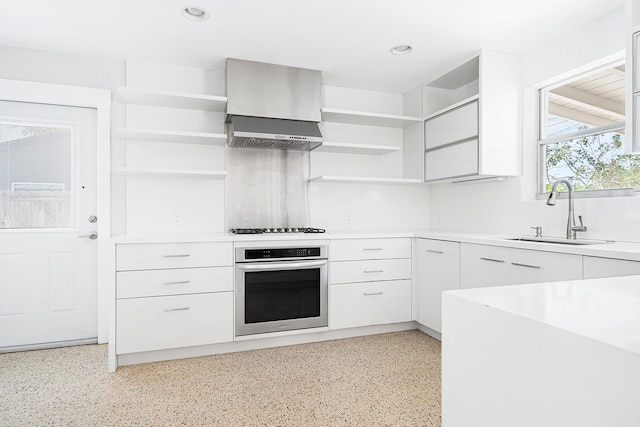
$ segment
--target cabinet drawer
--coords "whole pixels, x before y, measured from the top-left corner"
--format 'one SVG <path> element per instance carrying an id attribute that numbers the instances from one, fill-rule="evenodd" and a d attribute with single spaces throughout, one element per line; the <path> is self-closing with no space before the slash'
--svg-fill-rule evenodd
<path id="1" fill-rule="evenodd" d="M 232 244 L 227 242 L 205 242 L 203 243 L 122 244 L 117 245 L 116 258 L 116 267 L 117 271 L 152 269 L 224 266 L 232 266 Z"/>
<path id="2" fill-rule="evenodd" d="M 466 139 L 477 137 L 479 132 L 478 119 L 478 100 L 472 102 L 451 110 L 425 121 L 425 149 L 430 149 Z"/>
<path id="3" fill-rule="evenodd" d="M 369 260 L 332 262 L 330 274 L 332 284 L 375 281 L 392 280 L 411 279 L 411 259 L 389 259 L 387 260 Z"/>
<path id="4" fill-rule="evenodd" d="M 578 280 L 582 278 L 582 256 L 577 255 L 530 250 L 470 244 L 462 244 L 461 249 L 461 288 L 467 288 L 534 283 L 570 280 Z"/>
<path id="5" fill-rule="evenodd" d="M 233 291 L 233 266 L 217 267 L 180 269 L 126 271 L 117 273 L 117 298 L 126 298 L 183 294 L 229 291 Z"/>
<path id="6" fill-rule="evenodd" d="M 117 301 L 116 352 L 121 354 L 202 345 L 232 341 L 233 337 L 233 292 L 228 292 L 126 299 Z"/>
<path id="7" fill-rule="evenodd" d="M 465 142 L 429 151 L 425 153 L 425 180 L 430 181 L 449 178 L 460 177 L 479 173 L 478 139 L 474 139 Z"/>
<path id="8" fill-rule="evenodd" d="M 394 281 L 348 284 L 331 286 L 330 293 L 330 324 L 333 329 L 411 321 L 411 280 L 405 280 L 401 281 Z"/>
<path id="9" fill-rule="evenodd" d="M 401 258 L 411 258 L 411 238 L 384 238 L 382 239 L 356 239 L 336 240 L 331 242 L 330 249 L 330 260 L 334 261 L 355 260 L 380 259 Z"/>
<path id="10" fill-rule="evenodd" d="M 523 284 L 582 279 L 582 255 L 577 255 L 529 250 L 517 249 L 511 249 L 510 272 L 508 279 L 508 284 Z"/>
<path id="11" fill-rule="evenodd" d="M 604 258 L 588 256 L 583 256 L 583 279 L 636 275 L 640 275 L 640 262 L 636 261 Z"/>
<path id="12" fill-rule="evenodd" d="M 510 248 L 470 244 L 461 244 L 460 251 L 460 261 L 461 267 L 460 284 L 462 289 L 469 288 L 498 286 L 508 284 L 508 279 L 510 263 Z"/>

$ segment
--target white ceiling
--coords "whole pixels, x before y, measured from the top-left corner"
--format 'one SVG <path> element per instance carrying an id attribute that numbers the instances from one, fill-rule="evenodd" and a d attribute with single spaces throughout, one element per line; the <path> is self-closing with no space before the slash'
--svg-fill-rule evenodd
<path id="1" fill-rule="evenodd" d="M 568 32 L 573 25 L 582 25 L 623 6 L 624 0 L 288 0 L 14 0 L 0 0 L 0 45 L 46 50 L 57 52 L 123 60 L 132 59 L 224 70 L 224 58 L 231 57 L 321 70 L 324 84 L 401 93 L 461 62 L 482 47 L 514 53 L 523 53 L 541 43 Z M 192 5 L 204 8 L 212 15 L 206 22 L 194 22 L 181 16 L 181 8 Z M 410 44 L 415 50 L 407 56 L 392 55 L 389 48 L 400 44 Z"/>

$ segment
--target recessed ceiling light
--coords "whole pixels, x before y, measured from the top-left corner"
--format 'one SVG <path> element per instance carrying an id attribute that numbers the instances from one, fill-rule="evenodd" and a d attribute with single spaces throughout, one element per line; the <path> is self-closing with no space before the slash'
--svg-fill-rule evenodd
<path id="1" fill-rule="evenodd" d="M 203 9 L 199 7 L 193 6 L 187 6 L 182 9 L 182 13 L 186 18 L 197 21 L 203 21 L 209 19 L 209 14 Z"/>
<path id="2" fill-rule="evenodd" d="M 408 45 L 399 45 L 397 46 L 396 46 L 391 49 L 391 53 L 395 54 L 396 55 L 402 55 L 410 53 L 412 51 L 412 47 Z"/>

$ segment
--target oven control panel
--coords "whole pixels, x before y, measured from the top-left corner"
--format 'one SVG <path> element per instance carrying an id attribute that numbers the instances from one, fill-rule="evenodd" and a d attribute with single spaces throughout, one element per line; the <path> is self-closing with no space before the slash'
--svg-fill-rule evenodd
<path id="1" fill-rule="evenodd" d="M 321 257 L 321 247 L 304 247 L 302 248 L 274 248 L 252 249 L 244 249 L 244 260 L 269 259 L 294 258 L 300 258 Z"/>

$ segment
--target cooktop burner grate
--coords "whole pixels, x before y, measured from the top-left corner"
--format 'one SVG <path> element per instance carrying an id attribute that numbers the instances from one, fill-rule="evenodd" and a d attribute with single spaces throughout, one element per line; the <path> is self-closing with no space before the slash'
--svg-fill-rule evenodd
<path id="1" fill-rule="evenodd" d="M 283 233 L 323 233 L 326 231 L 323 229 L 306 227 L 304 228 L 235 228 L 230 230 L 231 233 L 236 234 L 260 234 Z"/>

